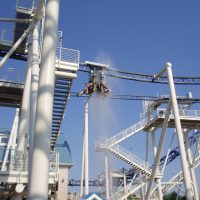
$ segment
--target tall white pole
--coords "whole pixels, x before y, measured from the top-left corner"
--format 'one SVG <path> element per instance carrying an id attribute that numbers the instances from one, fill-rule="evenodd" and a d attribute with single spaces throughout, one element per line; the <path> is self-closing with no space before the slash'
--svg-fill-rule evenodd
<path id="1" fill-rule="evenodd" d="M 199 194 L 198 190 L 196 177 L 194 168 L 193 167 L 193 161 L 190 145 L 189 138 L 188 133 L 189 135 L 189 131 L 186 130 L 184 133 L 185 139 L 186 148 L 187 156 L 188 159 L 190 172 L 193 185 L 194 193 L 195 200 L 199 200 Z"/>
<path id="2" fill-rule="evenodd" d="M 33 43 L 32 47 L 33 51 L 32 59 L 31 78 L 31 83 L 30 108 L 30 122 L 29 141 L 29 151 L 32 151 L 33 147 L 34 128 L 35 126 L 36 107 L 37 101 L 38 88 L 39 80 L 39 46 L 38 27 L 36 24 L 35 27 L 33 29 Z"/>
<path id="3" fill-rule="evenodd" d="M 125 194 L 127 191 L 127 187 L 126 180 L 126 176 L 125 169 L 123 173 L 124 184 L 124 188 Z M 124 200 L 127 200 L 127 197 L 125 197 Z M 111 186 L 107 187 L 110 188 L 110 187 Z"/>
<path id="4" fill-rule="evenodd" d="M 108 161 L 108 157 L 106 153 L 105 155 L 105 175 L 106 189 L 106 200 L 110 200 L 109 189 L 109 176 Z M 125 189 L 125 184 L 124 187 Z"/>
<path id="5" fill-rule="evenodd" d="M 152 132 L 152 141 L 153 149 L 154 159 L 155 159 L 157 151 L 156 141 L 155 136 L 155 132 Z M 161 178 L 157 179 L 158 188 L 159 196 L 159 200 L 163 200 L 163 196 L 161 184 L 161 179 L 159 179 Z"/>
<path id="6" fill-rule="evenodd" d="M 16 145 L 16 140 L 18 131 L 19 121 L 19 116 L 20 110 L 18 107 L 16 110 L 17 119 L 16 121 L 16 125 L 12 140 L 12 145 L 11 149 L 12 149 L 11 153 L 11 157 L 13 157 L 15 153 Z"/>
<path id="7" fill-rule="evenodd" d="M 80 190 L 80 197 L 83 197 L 83 188 L 84 174 L 85 159 L 85 127 L 84 130 L 83 140 L 82 153 L 82 160 L 81 171 L 81 175 Z"/>
<path id="8" fill-rule="evenodd" d="M 146 155 L 145 162 L 146 160 L 146 165 L 148 165 L 149 155 L 149 133 L 146 133 Z M 140 196 L 141 200 L 144 200 L 144 195 L 145 197 L 144 193 L 145 195 L 147 188 L 147 183 L 142 187 L 140 189 Z"/>
<path id="9" fill-rule="evenodd" d="M 25 150 L 26 136 L 28 135 L 29 129 L 30 110 L 30 90 L 31 76 L 31 72 L 32 54 L 32 34 L 29 35 L 28 48 L 28 52 L 27 69 L 26 78 L 24 86 L 23 94 L 22 99 L 22 103 L 20 111 L 19 124 L 18 136 L 18 140 L 17 149 L 23 151 L 21 150 Z"/>
<path id="10" fill-rule="evenodd" d="M 51 128 L 52 122 L 53 100 L 54 91 L 55 75 L 56 48 L 57 38 L 58 21 L 59 15 L 59 8 L 60 0 L 48 0 L 47 2 L 45 22 L 44 35 L 43 46 L 41 58 L 40 72 L 38 93 L 37 108 L 36 114 L 35 129 L 33 148 L 32 166 L 31 170 L 30 181 L 29 200 L 48 200 L 48 190 L 49 168 L 50 140 Z"/>
<path id="11" fill-rule="evenodd" d="M 31 71 L 31 85 L 30 104 L 30 123 L 29 136 L 29 171 L 28 176 L 29 174 L 29 179 L 30 181 L 31 166 L 32 158 L 33 146 L 35 122 L 36 112 L 37 96 L 38 92 L 39 74 L 39 38 L 38 27 L 36 24 L 33 29 L 33 35 L 32 40 L 33 38 L 32 44 L 33 42 L 32 47 L 33 51 Z M 28 183 L 28 187 L 30 186 Z"/>
<path id="12" fill-rule="evenodd" d="M 177 136 L 178 138 L 178 142 L 180 150 L 181 163 L 182 167 L 184 181 L 186 193 L 186 196 L 187 200 L 193 200 L 193 194 L 192 189 L 191 180 L 188 168 L 188 163 L 186 158 L 186 154 L 184 145 L 183 134 L 181 128 L 181 124 L 179 114 L 177 101 L 176 96 L 175 88 L 173 79 L 172 68 L 171 70 L 172 65 L 171 63 L 167 63 L 166 66 L 168 78 L 170 90 L 171 99 L 172 103 L 173 110 L 175 123 Z"/>
<path id="13" fill-rule="evenodd" d="M 89 152 L 88 149 L 88 101 L 87 99 L 85 106 L 85 120 L 84 129 L 85 129 L 84 133 L 84 137 L 85 145 L 84 144 L 85 152 L 85 195 L 89 194 L 89 162 L 88 155 L 89 157 L 88 152 Z"/>

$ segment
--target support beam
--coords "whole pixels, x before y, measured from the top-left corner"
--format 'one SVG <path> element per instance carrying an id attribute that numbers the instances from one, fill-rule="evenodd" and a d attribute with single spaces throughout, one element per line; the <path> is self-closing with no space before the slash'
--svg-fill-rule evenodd
<path id="1" fill-rule="evenodd" d="M 20 150 L 25 150 L 26 136 L 29 132 L 29 127 L 30 109 L 30 93 L 31 73 L 32 55 L 32 35 L 31 33 L 29 37 L 28 48 L 28 54 L 27 67 L 26 78 L 25 82 L 24 87 L 22 98 L 22 103 L 20 113 L 19 123 L 18 138 L 18 144 L 17 149 Z"/>
<path id="2" fill-rule="evenodd" d="M 4 18 L 0 18 L 0 22 L 8 22 L 21 23 L 26 23 L 27 24 L 32 22 L 32 19 L 18 19 Z"/>
<path id="3" fill-rule="evenodd" d="M 109 183 L 109 173 L 108 160 L 108 156 L 105 152 L 105 175 L 106 189 L 106 200 L 110 200 L 110 195 L 109 186 L 110 188 Z M 125 189 L 125 184 L 124 187 Z"/>
<path id="4" fill-rule="evenodd" d="M 50 140 L 52 120 L 53 102 L 55 75 L 56 48 L 57 38 L 58 21 L 59 13 L 59 8 L 60 0 L 48 0 L 47 2 L 46 9 L 43 46 L 41 58 L 40 71 L 37 107 L 35 127 L 35 131 L 33 147 L 32 168 L 31 167 L 29 198 L 31 200 L 48 200 L 48 191 L 49 169 Z"/>
<path id="5" fill-rule="evenodd" d="M 166 67 L 165 67 L 161 70 L 162 71 L 155 75 L 154 76 L 153 80 L 157 80 L 158 79 L 165 73 L 166 69 Z"/>
<path id="6" fill-rule="evenodd" d="M 83 188 L 84 174 L 85 160 L 85 133 L 83 135 L 83 142 L 82 146 L 83 144 L 82 149 L 82 160 L 81 171 L 81 175 L 80 190 L 80 198 L 84 197 L 83 196 Z M 84 130 L 85 132 L 85 127 L 84 126 Z"/>
<path id="7" fill-rule="evenodd" d="M 199 195 L 197 183 L 195 172 L 193 164 L 192 152 L 191 151 L 189 139 L 189 130 L 185 130 L 184 133 L 185 142 L 187 155 L 189 166 L 189 168 L 191 176 L 193 186 L 194 194 L 194 198 L 195 200 L 199 200 Z"/>
<path id="8" fill-rule="evenodd" d="M 152 132 L 152 140 L 153 148 L 154 160 L 155 158 L 157 153 L 157 149 L 155 137 L 155 132 Z M 157 179 L 158 190 L 159 196 L 159 200 L 163 200 L 163 197 L 161 183 L 161 179 Z"/>
<path id="9" fill-rule="evenodd" d="M 158 148 L 156 154 L 155 160 L 154 161 L 154 165 L 151 175 L 149 183 L 147 190 L 146 197 L 145 195 L 145 200 L 148 200 L 150 195 L 152 185 L 154 181 L 154 179 L 156 175 L 160 158 L 162 151 L 163 146 L 166 134 L 166 133 L 168 122 L 169 117 L 171 108 L 171 102 L 169 99 L 167 110 L 165 116 L 164 123 L 163 121 L 163 126 L 159 142 Z"/>
<path id="10" fill-rule="evenodd" d="M 85 150 L 85 195 L 88 195 L 89 193 L 89 162 L 88 155 L 89 157 L 88 142 L 88 101 L 90 100 L 86 100 L 84 115 L 85 114 L 84 134 L 84 136 L 85 146 L 84 144 Z"/>
<path id="11" fill-rule="evenodd" d="M 184 185 L 185 183 L 186 196 L 187 200 L 193 200 L 193 194 L 192 189 L 191 180 L 188 168 L 188 163 L 187 161 L 185 148 L 184 144 L 183 135 L 181 127 L 180 117 L 179 114 L 177 101 L 174 83 L 172 71 L 171 66 L 172 68 L 172 64 L 170 63 L 166 63 L 166 66 L 169 84 L 172 104 L 174 116 L 174 118 L 176 130 L 178 141 L 179 146 L 180 150 L 180 154 L 182 169 L 183 173 Z"/>
<path id="12" fill-rule="evenodd" d="M 34 28 L 33 27 L 32 46 L 32 52 L 31 71 L 31 80 L 30 106 L 30 114 L 29 121 L 30 119 L 29 125 L 30 123 L 29 136 L 29 171 L 28 176 L 29 174 L 29 181 L 30 179 L 31 169 L 32 161 L 33 143 L 34 139 L 34 135 L 35 129 L 34 131 L 35 125 L 36 112 L 37 98 L 38 91 L 39 77 L 39 32 L 38 27 L 36 24 Z M 28 183 L 28 190 L 30 189 Z"/>

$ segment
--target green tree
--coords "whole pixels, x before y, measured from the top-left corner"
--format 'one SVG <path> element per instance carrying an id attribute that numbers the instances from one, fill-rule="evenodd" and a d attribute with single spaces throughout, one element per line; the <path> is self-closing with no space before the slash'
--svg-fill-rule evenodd
<path id="1" fill-rule="evenodd" d="M 165 195 L 164 194 L 163 200 L 177 200 L 177 194 L 175 191 L 169 194 Z M 179 196 L 178 194 L 178 200 L 186 200 L 186 197 L 182 196 Z"/>

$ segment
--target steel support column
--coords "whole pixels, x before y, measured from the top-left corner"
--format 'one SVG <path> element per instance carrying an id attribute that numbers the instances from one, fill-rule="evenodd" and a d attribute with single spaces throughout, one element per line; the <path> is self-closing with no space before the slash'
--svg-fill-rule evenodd
<path id="1" fill-rule="evenodd" d="M 29 132 L 29 127 L 30 109 L 30 90 L 31 76 L 31 72 L 32 54 L 32 34 L 29 35 L 28 49 L 28 53 L 27 68 L 26 78 L 24 86 L 23 94 L 22 99 L 22 103 L 20 111 L 19 123 L 18 138 L 18 142 L 17 149 L 20 150 L 25 150 L 26 136 Z"/>
<path id="2" fill-rule="evenodd" d="M 152 132 L 152 141 L 154 158 L 155 159 L 157 151 L 156 142 L 155 136 L 155 132 Z M 157 179 L 158 188 L 159 196 L 159 200 L 163 200 L 163 197 L 161 183 L 161 179 Z"/>
<path id="3" fill-rule="evenodd" d="M 186 130 L 184 133 L 185 142 L 187 155 L 188 160 L 189 164 L 189 168 L 191 176 L 193 186 L 194 192 L 194 194 L 195 200 L 199 200 L 199 196 L 197 182 L 195 172 L 193 165 L 193 161 L 192 154 L 190 146 L 189 138 L 188 133 L 189 135 L 189 131 Z"/>
<path id="4" fill-rule="evenodd" d="M 32 50 L 33 56 L 32 54 L 31 73 L 31 84 L 30 103 L 30 119 L 29 139 L 29 171 L 28 176 L 29 174 L 29 179 L 30 181 L 31 168 L 32 158 L 33 146 L 35 122 L 36 112 L 37 96 L 38 92 L 39 74 L 39 38 L 38 27 L 36 24 L 33 29 L 32 44 Z M 27 185 L 30 190 L 29 186 L 31 185 Z"/>
<path id="5" fill-rule="evenodd" d="M 82 146 L 83 144 L 82 149 L 82 158 L 81 171 L 81 175 L 80 190 L 80 196 L 82 199 L 83 195 L 83 187 L 84 183 L 83 185 L 84 179 L 84 174 L 85 160 L 85 132 L 83 135 L 83 142 Z M 85 126 L 84 128 L 84 133 L 85 131 Z"/>
<path id="6" fill-rule="evenodd" d="M 88 101 L 90 100 L 87 100 L 85 106 L 85 112 L 84 110 L 85 115 L 84 134 L 84 139 L 85 145 L 84 143 L 85 153 L 85 195 L 89 194 L 89 162 L 88 155 L 89 157 L 88 153 L 89 155 L 88 144 Z"/>
<path id="7" fill-rule="evenodd" d="M 109 173 L 108 160 L 108 156 L 109 155 L 105 154 L 105 173 L 106 187 L 106 200 L 110 200 L 109 183 Z"/>
<path id="8" fill-rule="evenodd" d="M 30 108 L 30 119 L 29 144 L 29 150 L 32 151 L 33 147 L 34 129 L 35 125 L 36 107 L 38 90 L 39 76 L 39 39 L 38 34 L 39 36 L 37 24 L 33 30 L 33 42 L 32 47 L 33 51 L 32 58 L 31 77 L 31 83 Z"/>
<path id="9" fill-rule="evenodd" d="M 180 152 L 181 163 L 182 167 L 184 184 L 185 184 L 186 196 L 187 200 L 193 200 L 193 194 L 192 189 L 191 180 L 188 167 L 188 163 L 186 157 L 186 151 L 185 151 L 183 135 L 181 128 L 181 124 L 180 119 L 178 107 L 176 95 L 174 83 L 172 71 L 171 66 L 172 68 L 172 64 L 170 63 L 166 63 L 166 67 L 168 78 L 170 90 L 170 92 L 172 104 L 174 116 L 174 118 L 176 130 Z"/>
<path id="10" fill-rule="evenodd" d="M 56 48 L 57 38 L 58 20 L 59 12 L 59 8 L 60 0 L 47 0 L 46 11 L 43 46 L 41 58 L 40 71 L 39 83 L 38 94 L 37 106 L 35 126 L 35 131 L 33 147 L 32 168 L 31 168 L 29 197 L 30 200 L 48 200 L 48 191 L 49 169 L 50 140 L 52 120 L 53 102 L 55 75 Z"/>
<path id="11" fill-rule="evenodd" d="M 147 192 L 145 198 L 145 200 L 148 200 L 150 195 L 152 185 L 154 181 L 154 179 L 156 175 L 158 170 L 158 166 L 162 150 L 162 149 L 164 142 L 166 134 L 166 133 L 168 122 L 169 117 L 171 108 L 171 102 L 169 99 L 167 110 L 165 114 L 165 118 L 164 120 L 161 134 L 158 147 L 156 154 L 155 160 L 154 161 L 154 165 L 151 175 L 150 180 L 148 186 Z"/>

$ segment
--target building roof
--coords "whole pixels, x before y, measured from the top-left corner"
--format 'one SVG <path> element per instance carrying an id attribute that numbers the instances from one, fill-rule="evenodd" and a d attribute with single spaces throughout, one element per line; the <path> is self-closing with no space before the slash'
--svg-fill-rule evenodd
<path id="1" fill-rule="evenodd" d="M 60 133 L 57 139 L 56 145 L 55 146 L 55 150 L 59 152 L 59 161 L 60 165 L 66 165 L 71 166 L 73 165 L 71 151 L 69 145 L 67 141 L 66 136 L 64 133 Z"/>
<path id="2" fill-rule="evenodd" d="M 86 195 L 82 198 L 79 200 L 104 200 L 104 199 L 100 197 L 97 193 L 91 193 L 87 195 Z"/>

